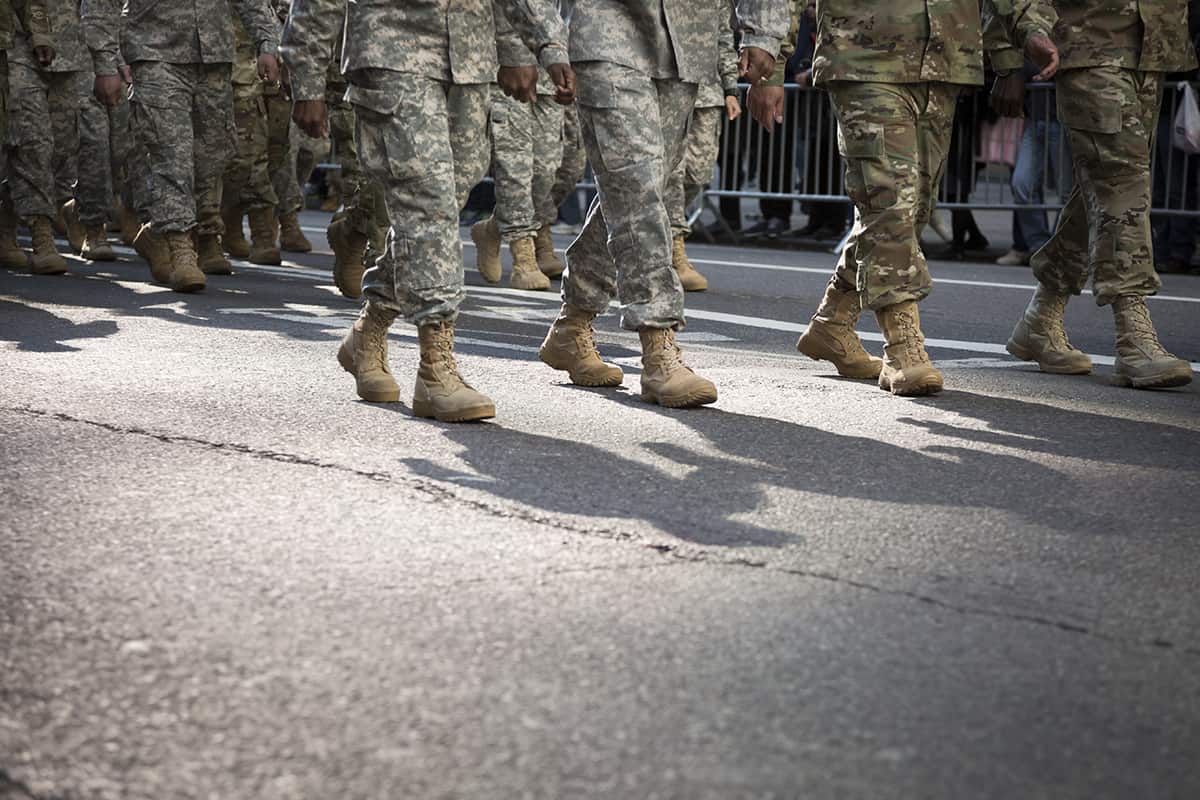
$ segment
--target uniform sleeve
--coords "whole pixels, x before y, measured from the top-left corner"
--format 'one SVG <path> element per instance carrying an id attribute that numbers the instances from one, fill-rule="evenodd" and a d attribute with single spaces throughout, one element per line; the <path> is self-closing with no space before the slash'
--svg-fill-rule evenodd
<path id="1" fill-rule="evenodd" d="M 982 9 L 983 41 L 992 67 L 998 71 L 1020 70 L 1024 63 L 1024 44 L 1029 37 L 1037 35 L 1049 36 L 1056 20 L 1056 15 L 1050 4 L 1044 0 L 983 0 Z"/>
<path id="2" fill-rule="evenodd" d="M 732 22 L 734 10 L 732 0 L 717 0 L 719 17 L 718 40 L 718 72 L 723 91 L 727 93 L 736 91 L 738 83 L 739 73 L 738 56 Z"/>
<path id="3" fill-rule="evenodd" d="M 499 16 L 504 16 L 519 37 L 530 51 L 537 54 L 537 58 L 543 69 L 555 64 L 568 63 L 566 44 L 567 40 L 567 28 L 552 0 L 495 0 L 495 8 Z"/>
<path id="4" fill-rule="evenodd" d="M 98 76 L 107 76 L 116 75 L 121 61 L 120 44 L 121 18 L 121 7 L 120 0 L 82 0 L 80 11 L 84 38 L 92 56 L 94 72 Z"/>
<path id="5" fill-rule="evenodd" d="M 536 57 L 526 45 L 511 23 L 499 0 L 494 0 L 493 5 L 493 13 L 496 32 L 496 43 L 499 65 L 508 67 L 531 66 L 536 66 L 538 62 Z"/>
<path id="6" fill-rule="evenodd" d="M 268 0 L 234 0 L 234 6 L 248 34 L 255 44 L 259 54 L 278 54 L 280 35 L 278 18 Z"/>
<path id="7" fill-rule="evenodd" d="M 56 41 L 52 34 L 52 29 L 45 0 L 27 0 L 19 5 L 24 5 L 24 15 L 20 22 L 22 26 L 30 35 L 30 41 L 33 48 L 44 47 L 56 48 Z"/>
<path id="8" fill-rule="evenodd" d="M 783 86 L 786 81 L 786 64 L 795 51 L 800 28 L 800 20 L 809 0 L 789 0 L 789 30 L 787 36 L 781 43 L 773 74 L 769 76 L 766 83 L 770 86 Z"/>
<path id="9" fill-rule="evenodd" d="M 300 101 L 323 100 L 325 96 L 326 76 L 335 40 L 342 28 L 346 7 L 345 0 L 294 0 L 290 16 L 282 36 L 281 54 L 289 72 L 293 99 Z"/>
<path id="10" fill-rule="evenodd" d="M 756 47 L 773 55 L 778 57 L 781 41 L 786 37 L 789 23 L 788 0 L 737 0 L 737 13 L 739 29 L 741 33 L 741 48 Z"/>

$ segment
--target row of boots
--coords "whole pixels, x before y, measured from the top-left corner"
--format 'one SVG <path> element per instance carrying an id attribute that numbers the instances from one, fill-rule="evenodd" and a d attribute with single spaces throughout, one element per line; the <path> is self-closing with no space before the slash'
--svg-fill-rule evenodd
<path id="1" fill-rule="evenodd" d="M 844 378 L 877 379 L 880 388 L 900 396 L 922 396 L 942 391 L 944 377 L 933 365 L 925 349 L 917 304 L 911 301 L 893 305 L 874 312 L 885 342 L 883 359 L 868 354 L 855 330 L 860 312 L 859 292 L 843 287 L 835 276 L 830 280 L 821 303 L 796 345 L 799 351 L 812 359 L 830 361 Z M 1143 297 L 1123 294 L 1112 303 L 1116 333 L 1115 382 L 1137 388 L 1172 388 L 1190 383 L 1192 376 L 1191 364 L 1169 353 L 1160 343 Z M 1039 285 L 1006 345 L 1007 351 L 1019 359 L 1036 362 L 1043 371 L 1056 374 L 1088 374 L 1092 368 L 1091 358 L 1070 344 L 1064 325 L 1064 316 L 1069 296 Z"/>
<path id="2" fill-rule="evenodd" d="M 512 240 L 509 245 L 513 265 L 509 285 L 515 290 L 544 291 L 550 288 L 552 279 L 560 277 L 565 269 L 555 250 L 549 225 L 543 225 L 535 235 Z M 494 216 L 474 224 L 471 229 L 471 236 L 476 248 L 476 265 L 478 271 L 487 283 L 498 284 L 502 277 L 501 254 L 502 239 L 498 224 Z M 674 237 L 672 249 L 672 264 L 685 291 L 705 291 L 709 283 L 695 268 L 686 255 L 684 235 Z"/>
<path id="3" fill-rule="evenodd" d="M 469 422 L 495 417 L 494 403 L 463 380 L 454 356 L 454 321 L 419 326 L 420 364 L 417 373 L 412 405 L 413 415 L 445 422 Z M 644 328 L 639 331 L 642 353 L 641 397 L 646 401 L 673 408 L 691 408 L 716 402 L 717 387 L 685 365 L 673 328 Z M 357 394 L 367 402 L 386 403 L 400 401 L 400 388 L 388 366 L 387 333 L 397 314 L 368 302 L 338 348 L 337 359 L 342 368 L 355 377 Z M 619 387 L 624 377 L 620 367 L 603 361 L 597 351 L 592 324 L 596 314 L 565 303 L 539 351 L 539 357 L 547 365 L 566 372 L 573 384 L 590 387 Z"/>

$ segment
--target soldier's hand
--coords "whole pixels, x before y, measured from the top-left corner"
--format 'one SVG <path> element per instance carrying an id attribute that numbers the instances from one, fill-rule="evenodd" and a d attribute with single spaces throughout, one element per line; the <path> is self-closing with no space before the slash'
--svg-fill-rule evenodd
<path id="1" fill-rule="evenodd" d="M 56 54 L 53 47 L 43 45 L 35 48 L 35 55 L 39 63 L 43 67 L 49 67 L 54 61 Z"/>
<path id="2" fill-rule="evenodd" d="M 504 94 L 521 102 L 533 102 L 536 98 L 536 87 L 538 75 L 536 66 L 500 66 L 497 75 L 497 83 Z"/>
<path id="3" fill-rule="evenodd" d="M 741 115 L 742 111 L 741 105 L 737 97 L 733 96 L 725 96 L 725 110 L 729 121 L 734 121 Z"/>
<path id="4" fill-rule="evenodd" d="M 310 137 L 319 139 L 324 137 L 327 132 L 327 110 L 324 100 L 301 100 L 294 103 L 292 115 L 293 121 Z"/>
<path id="5" fill-rule="evenodd" d="M 1034 35 L 1027 38 L 1025 46 L 1025 56 L 1041 70 L 1033 79 L 1038 82 L 1050 80 L 1056 73 L 1059 67 L 1060 57 L 1059 50 L 1049 37 L 1042 35 Z"/>
<path id="6" fill-rule="evenodd" d="M 775 67 L 775 58 L 765 50 L 755 47 L 746 47 L 741 51 L 739 63 L 739 75 L 747 82 L 753 85 L 771 75 Z"/>
<path id="7" fill-rule="evenodd" d="M 118 105 L 124 85 L 120 75 L 99 75 L 94 78 L 94 93 L 97 99 L 106 106 L 112 107 Z"/>
<path id="8" fill-rule="evenodd" d="M 257 60 L 257 74 L 261 80 L 272 83 L 278 81 L 279 75 L 279 63 L 277 58 L 274 54 L 264 53 L 259 56 Z"/>
<path id="9" fill-rule="evenodd" d="M 568 63 L 552 64 L 548 70 L 550 77 L 556 88 L 555 101 L 562 105 L 569 105 L 574 102 L 576 90 L 576 77 L 572 67 Z"/>
<path id="10" fill-rule="evenodd" d="M 784 117 L 785 89 L 781 86 L 752 86 L 749 90 L 747 96 L 747 106 L 752 117 L 769 132 L 773 132 L 775 125 L 783 122 Z"/>
<path id="11" fill-rule="evenodd" d="M 1012 74 L 996 78 L 991 94 L 990 101 L 992 110 L 1004 117 L 1022 117 L 1024 110 L 1025 85 L 1023 73 L 1015 70 Z"/>

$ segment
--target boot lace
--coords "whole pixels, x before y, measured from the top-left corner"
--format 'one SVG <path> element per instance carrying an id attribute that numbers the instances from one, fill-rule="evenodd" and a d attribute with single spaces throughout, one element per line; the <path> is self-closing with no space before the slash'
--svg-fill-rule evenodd
<path id="1" fill-rule="evenodd" d="M 1129 331 L 1137 341 L 1140 347 L 1148 353 L 1157 356 L 1165 356 L 1170 355 L 1158 339 L 1156 330 L 1149 315 L 1148 309 L 1144 301 L 1130 302 L 1123 310 L 1127 320 Z"/>
<path id="2" fill-rule="evenodd" d="M 450 391 L 456 390 L 458 386 L 467 386 L 459 372 L 454 352 L 454 336 L 453 329 L 443 325 L 439 329 L 433 343 L 434 347 L 435 361 L 434 366 L 439 379 Z"/>
<path id="3" fill-rule="evenodd" d="M 915 320 L 911 314 L 901 312 L 896 315 L 902 333 L 904 352 L 908 361 L 913 364 L 923 364 L 929 361 L 923 345 L 923 336 L 916 324 Z"/>
<path id="4" fill-rule="evenodd" d="M 1072 350 L 1064 325 L 1064 316 L 1068 298 L 1064 295 L 1053 295 L 1046 303 L 1047 316 L 1044 317 L 1046 334 L 1055 349 Z"/>
<path id="5" fill-rule="evenodd" d="M 688 369 L 682 358 L 682 350 L 677 344 L 675 330 L 668 329 L 664 332 L 662 349 L 658 359 L 659 370 L 668 375 L 678 369 Z"/>

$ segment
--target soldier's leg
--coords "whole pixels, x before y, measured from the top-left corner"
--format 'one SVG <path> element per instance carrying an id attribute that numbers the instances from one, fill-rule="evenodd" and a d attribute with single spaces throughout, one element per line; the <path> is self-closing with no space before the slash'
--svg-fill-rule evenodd
<path id="1" fill-rule="evenodd" d="M 535 240 L 536 263 L 541 272 L 549 278 L 559 277 L 566 268 L 556 254 L 550 227 L 557 218 L 558 209 L 554 191 L 564 152 L 563 139 L 564 107 L 555 102 L 553 96 L 540 94 L 532 106 L 533 118 L 533 159 L 534 167 L 532 187 L 535 218 L 538 228 Z"/>
<path id="2" fill-rule="evenodd" d="M 77 72 L 47 73 L 48 101 L 51 113 L 52 136 L 54 143 L 53 159 L 54 185 L 56 205 L 59 209 L 73 198 L 77 178 L 79 146 L 79 108 L 78 91 L 81 75 Z"/>
<path id="3" fill-rule="evenodd" d="M 499 279 L 499 249 L 474 229 L 481 226 L 498 232 L 500 241 L 509 245 L 512 258 L 511 287 L 526 290 L 544 290 L 549 288 L 551 281 L 538 269 L 534 239 L 540 227 L 534 203 L 534 114 L 530 104 L 521 103 L 495 90 L 491 100 L 492 170 L 495 182 L 496 202 L 493 220 L 477 223 L 472 232 L 477 248 L 476 254 L 480 271 L 488 281 Z"/>
<path id="4" fill-rule="evenodd" d="M 113 195 L 109 116 L 108 110 L 91 93 L 91 81 L 83 76 L 77 83 L 77 95 L 79 103 L 78 128 L 79 143 L 78 170 L 74 201 L 70 204 L 71 210 L 66 216 L 75 218 L 84 230 L 84 240 L 80 247 L 83 257 L 95 260 L 112 260 L 116 255 L 108 243 L 106 225 Z"/>
<path id="5" fill-rule="evenodd" d="M 10 66 L 9 186 L 16 212 L 29 226 L 33 240 L 33 255 L 29 266 L 38 274 L 59 274 L 66 271 L 66 262 L 57 251 L 50 220 L 57 215 L 53 166 L 55 157 L 53 137 L 45 134 L 52 127 L 47 74 L 22 64 L 13 62 Z"/>
<path id="6" fill-rule="evenodd" d="M 229 64 L 204 65 L 200 73 L 195 92 L 193 110 L 194 136 L 195 192 L 197 199 L 197 234 L 201 236 L 219 236 L 223 229 L 220 211 L 220 181 L 226 166 L 237 147 L 237 136 L 233 113 L 233 97 Z"/>
<path id="7" fill-rule="evenodd" d="M 557 211 L 582 178 L 586 170 L 587 154 L 582 139 L 578 111 L 575 104 L 564 108 L 562 139 L 563 147 L 560 164 L 556 172 L 551 194 L 554 216 L 548 220 L 544 218 L 543 222 L 551 224 L 557 219 Z"/>
<path id="8" fill-rule="evenodd" d="M 677 195 L 673 200 L 673 263 L 685 291 L 705 291 L 708 286 L 707 280 L 687 258 L 684 240 L 691 232 L 687 219 L 687 211 L 706 184 L 711 180 L 715 163 L 718 156 L 720 140 L 720 125 L 724 109 L 716 107 L 694 108 L 685 144 L 685 153 L 680 165 L 673 174 L 673 180 L 677 182 Z"/>
<path id="9" fill-rule="evenodd" d="M 17 222 L 7 182 L 0 186 L 0 265 L 11 268 L 23 269 L 28 266 L 27 256 L 19 247 L 16 240 L 16 228 Z M 8 179 L 9 89 L 9 69 L 6 51 L 0 50 L 0 180 Z"/>
<path id="10" fill-rule="evenodd" d="M 338 354 L 343 367 L 355 374 L 360 396 L 370 399 L 392 400 L 399 396 L 386 365 L 386 328 L 398 313 L 419 327 L 421 356 L 413 402 L 413 413 L 446 421 L 463 421 L 494 416 L 492 402 L 462 382 L 453 357 L 453 325 L 464 295 L 461 246 L 458 236 L 459 193 L 463 198 L 486 167 L 485 135 L 488 86 L 452 87 L 435 80 L 409 74 L 389 72 L 378 76 L 368 73 L 358 76 L 371 88 L 352 86 L 351 97 L 389 108 L 386 114 L 362 104 L 356 104 L 358 147 L 365 168 L 377 177 L 384 188 L 390 223 L 386 251 L 364 277 L 365 309 Z"/>
<path id="11" fill-rule="evenodd" d="M 279 94 L 266 95 L 269 142 L 268 155 L 270 172 L 274 189 L 279 200 L 277 211 L 279 215 L 297 212 L 302 206 L 302 193 L 297 176 L 295 143 L 291 134 L 291 105 L 286 98 Z"/>

